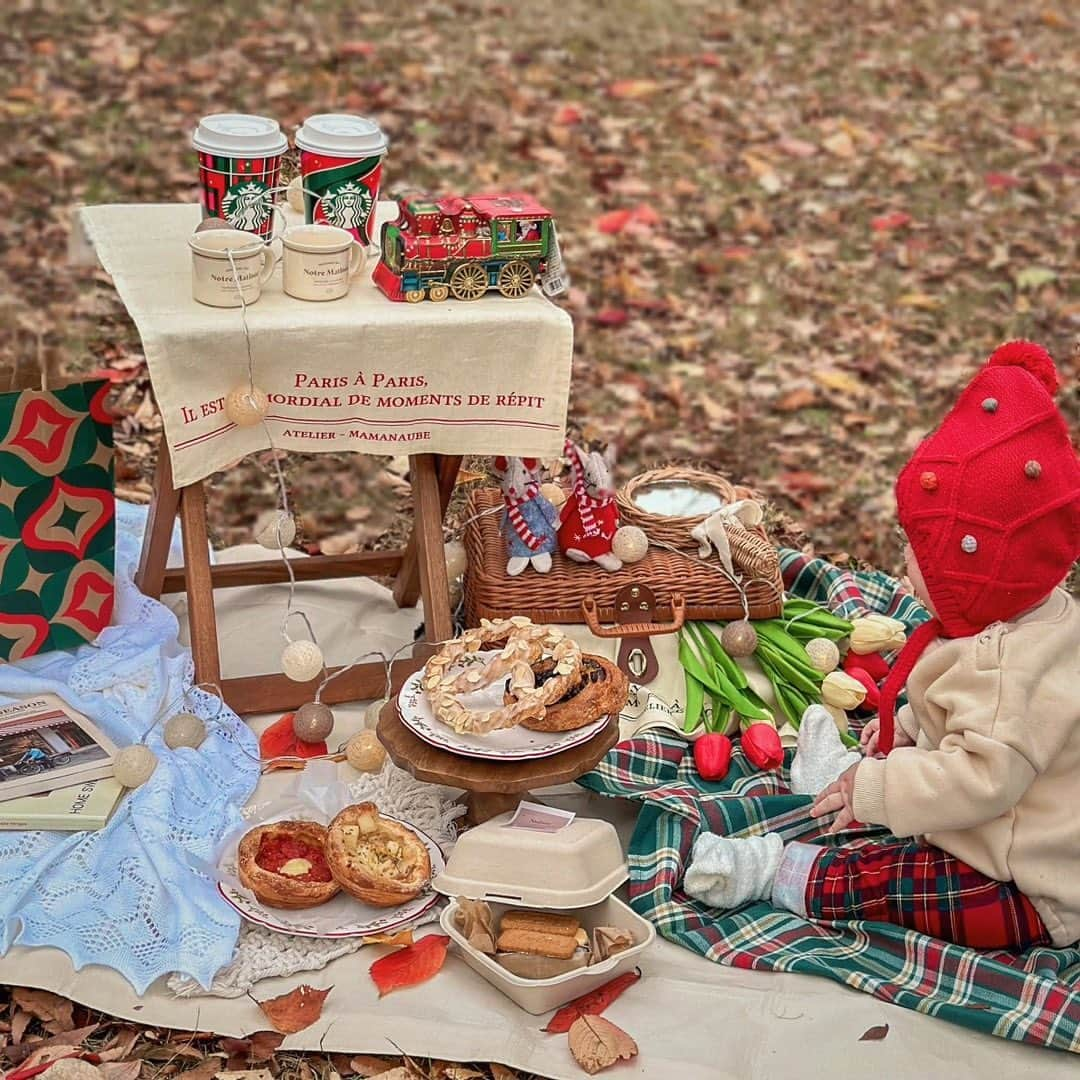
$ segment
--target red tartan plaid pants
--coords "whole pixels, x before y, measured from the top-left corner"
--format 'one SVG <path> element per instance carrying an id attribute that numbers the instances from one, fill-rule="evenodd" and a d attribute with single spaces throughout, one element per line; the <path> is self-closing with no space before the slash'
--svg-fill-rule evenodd
<path id="1" fill-rule="evenodd" d="M 1042 921 L 1030 901 L 1012 883 L 994 880 L 940 849 L 915 841 L 823 849 L 813 861 L 806 884 L 805 899 L 808 917 L 827 921 L 861 919 L 884 922 L 920 931 L 946 941 L 975 948 L 1020 951 L 1038 945 L 1048 945 L 1052 942 Z"/>

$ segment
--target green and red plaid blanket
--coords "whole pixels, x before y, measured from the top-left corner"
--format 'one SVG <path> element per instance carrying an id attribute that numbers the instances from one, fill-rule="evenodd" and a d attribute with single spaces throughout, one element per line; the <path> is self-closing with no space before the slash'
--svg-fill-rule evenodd
<path id="1" fill-rule="evenodd" d="M 629 849 L 630 903 L 668 939 L 720 963 L 743 968 L 792 971 L 824 976 L 893 1003 L 1004 1038 L 1080 1052 L 1080 950 L 1037 948 L 1022 954 L 975 951 L 883 923 L 854 920 L 813 923 L 760 901 L 734 911 L 719 911 L 685 895 L 680 885 L 696 836 L 701 829 L 738 837 L 777 831 L 787 840 L 855 844 L 887 835 L 880 829 L 863 827 L 836 837 L 819 836 L 821 825 L 808 817 L 809 797 L 790 795 L 788 765 L 772 774 L 754 771 L 737 747 L 728 776 L 718 785 L 700 780 L 684 741 L 654 732 L 620 744 L 580 783 L 599 794 L 636 800 L 642 805 Z M 785 583 L 789 592 L 823 602 L 847 616 L 868 608 L 890 614 L 914 626 L 927 617 L 925 611 L 886 574 L 845 571 L 794 552 L 783 553 Z"/>

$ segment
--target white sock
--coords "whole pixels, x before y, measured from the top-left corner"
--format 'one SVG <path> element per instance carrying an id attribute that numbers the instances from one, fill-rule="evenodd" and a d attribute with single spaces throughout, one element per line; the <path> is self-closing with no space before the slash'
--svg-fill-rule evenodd
<path id="1" fill-rule="evenodd" d="M 834 719 L 828 711 L 819 705 L 812 705 L 803 713 L 797 739 L 797 747 L 790 771 L 791 793 L 798 795 L 817 795 L 850 766 L 863 760 L 859 751 L 846 749 L 842 741 Z"/>
<path id="2" fill-rule="evenodd" d="M 772 906 L 806 917 L 806 905 L 805 898 L 807 881 L 814 862 L 824 849 L 818 846 L 797 842 L 791 842 L 785 848 L 774 878 L 771 896 Z"/>
<path id="3" fill-rule="evenodd" d="M 783 841 L 778 833 L 769 833 L 760 837 L 729 838 L 710 833 L 702 833 L 695 842 L 690 863 L 684 878 L 683 887 L 687 894 L 712 906 L 723 909 L 736 908 L 754 900 L 768 899 L 772 893 L 773 882 L 783 851 Z"/>

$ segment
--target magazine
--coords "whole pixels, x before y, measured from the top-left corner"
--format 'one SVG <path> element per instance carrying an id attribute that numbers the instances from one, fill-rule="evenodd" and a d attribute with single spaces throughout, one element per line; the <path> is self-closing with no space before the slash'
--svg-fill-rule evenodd
<path id="1" fill-rule="evenodd" d="M 16 704 L 0 707 L 0 802 L 19 797 L 71 786 L 112 775 L 116 748 L 106 736 L 84 716 L 69 707 L 55 695 L 43 694 Z"/>
<path id="2" fill-rule="evenodd" d="M 90 831 L 104 827 L 123 794 L 124 790 L 114 778 L 105 778 L 47 792 L 0 801 L 0 830 Z"/>

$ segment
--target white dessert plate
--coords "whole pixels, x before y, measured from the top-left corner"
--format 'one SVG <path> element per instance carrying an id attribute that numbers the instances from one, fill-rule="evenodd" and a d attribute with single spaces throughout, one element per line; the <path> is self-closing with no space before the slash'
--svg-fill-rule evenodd
<path id="1" fill-rule="evenodd" d="M 224 900 L 249 922 L 285 934 L 326 939 L 364 937 L 391 932 L 414 920 L 435 905 L 441 897 L 428 887 L 410 902 L 392 908 L 379 908 L 368 905 L 343 891 L 327 903 L 311 908 L 299 910 L 279 909 L 265 906 L 230 883 L 236 879 L 235 855 L 230 855 L 220 868 L 231 880 L 219 882 L 218 889 Z M 433 878 L 445 870 L 445 860 L 439 845 L 423 832 L 408 823 L 383 814 L 386 820 L 397 821 L 417 834 L 429 851 Z"/>

